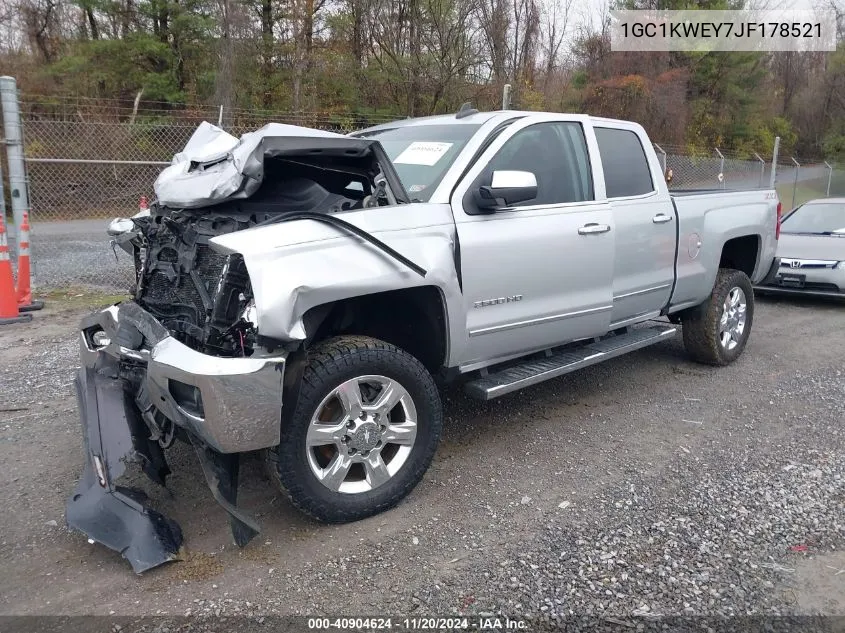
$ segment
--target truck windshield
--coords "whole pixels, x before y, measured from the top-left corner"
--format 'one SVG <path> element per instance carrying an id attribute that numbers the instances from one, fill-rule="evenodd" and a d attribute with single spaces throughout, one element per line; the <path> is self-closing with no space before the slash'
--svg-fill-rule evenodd
<path id="1" fill-rule="evenodd" d="M 428 201 L 430 197 L 457 156 L 481 125 L 470 124 L 441 124 L 405 126 L 359 133 L 353 136 L 377 139 L 381 143 L 393 164 L 411 200 L 422 202 Z"/>
<path id="2" fill-rule="evenodd" d="M 797 233 L 831 235 L 841 234 L 845 235 L 845 203 L 819 203 L 817 204 L 806 204 L 797 208 L 787 217 L 783 221 L 781 230 L 785 233 Z"/>

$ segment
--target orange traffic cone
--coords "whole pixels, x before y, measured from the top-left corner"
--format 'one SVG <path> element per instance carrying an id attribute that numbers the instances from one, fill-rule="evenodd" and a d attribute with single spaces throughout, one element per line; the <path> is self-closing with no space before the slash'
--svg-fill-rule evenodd
<path id="1" fill-rule="evenodd" d="M 19 314 L 9 253 L 4 218 L 0 214 L 0 325 L 21 322 L 26 322 L 32 320 L 32 314 Z"/>
<path id="2" fill-rule="evenodd" d="M 31 291 L 30 245 L 30 241 L 29 237 L 30 227 L 28 220 L 28 213 L 24 212 L 18 240 L 18 260 L 17 291 L 18 309 L 22 312 L 28 312 L 42 309 L 44 305 L 43 301 L 33 301 Z"/>

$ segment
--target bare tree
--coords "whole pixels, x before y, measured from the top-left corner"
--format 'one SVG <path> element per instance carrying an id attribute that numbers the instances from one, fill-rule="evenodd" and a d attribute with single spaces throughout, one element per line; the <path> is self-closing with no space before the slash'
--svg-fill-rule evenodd
<path id="1" fill-rule="evenodd" d="M 347 9 L 351 19 L 351 50 L 354 63 L 360 72 L 364 67 L 365 48 L 364 43 L 365 34 L 364 29 L 366 8 L 365 4 L 366 0 L 346 0 Z"/>
<path id="2" fill-rule="evenodd" d="M 52 63 L 57 57 L 59 19 L 60 7 L 58 0 L 25 0 L 19 5 L 19 9 L 27 36 L 34 49 L 38 51 L 46 63 Z"/>
<path id="3" fill-rule="evenodd" d="M 541 51 L 544 58 L 546 82 L 550 78 L 560 63 L 561 51 L 568 30 L 571 13 L 574 0 L 551 0 L 546 4 L 543 14 L 543 22 L 541 36 Z"/>
<path id="4" fill-rule="evenodd" d="M 302 90 L 303 82 L 313 65 L 313 61 L 315 26 L 318 14 L 325 5 L 326 0 L 291 0 L 292 13 L 291 17 L 294 42 L 294 53 L 293 68 L 294 72 L 293 85 L 293 110 L 299 113 L 302 109 Z"/>
<path id="5" fill-rule="evenodd" d="M 541 20 L 541 10 L 538 0 L 478 0 L 477 19 L 484 37 L 492 82 L 499 88 L 506 82 L 516 83 L 517 93 L 522 82 L 533 82 L 540 50 Z"/>
<path id="6" fill-rule="evenodd" d="M 388 0 L 373 0 L 368 5 L 367 28 L 370 35 L 370 55 L 372 60 L 382 73 L 386 85 L 395 104 L 407 114 L 409 109 L 410 79 L 414 73 L 413 68 L 415 61 L 412 55 L 410 40 L 414 19 L 412 15 L 413 7 L 412 0 L 399 0 L 395 2 Z"/>
<path id="7" fill-rule="evenodd" d="M 408 116 L 433 113 L 437 110 L 449 89 L 458 83 L 478 64 L 481 33 L 474 19 L 478 12 L 477 0 L 400 0 L 394 3 L 387 0 L 371 0 L 366 27 L 370 37 L 370 59 L 382 72 L 394 103 Z"/>
<path id="8" fill-rule="evenodd" d="M 420 41 L 429 61 L 424 77 L 427 81 L 427 93 L 431 95 L 427 113 L 431 114 L 436 111 L 449 87 L 466 75 L 479 60 L 479 28 L 473 24 L 473 17 L 478 10 L 474 0 L 466 0 L 456 3 L 451 0 L 427 0 L 427 26 L 420 35 Z"/>
<path id="9" fill-rule="evenodd" d="M 259 9 L 260 25 L 261 29 L 260 68 L 262 105 L 266 110 L 273 106 L 273 86 L 275 43 L 274 27 L 276 18 L 273 0 L 260 0 Z"/>
<path id="10" fill-rule="evenodd" d="M 234 76 L 233 11 L 233 0 L 218 0 L 220 35 L 218 57 L 218 65 L 215 86 L 215 102 L 223 107 L 224 116 L 230 116 L 234 103 L 234 88 L 233 84 Z"/>
<path id="11" fill-rule="evenodd" d="M 487 50 L 487 57 L 490 65 L 493 81 L 498 85 L 503 84 L 510 79 L 507 66 L 509 55 L 509 44 L 508 39 L 511 25 L 509 7 L 507 0 L 479 0 L 478 19 L 483 32 Z"/>

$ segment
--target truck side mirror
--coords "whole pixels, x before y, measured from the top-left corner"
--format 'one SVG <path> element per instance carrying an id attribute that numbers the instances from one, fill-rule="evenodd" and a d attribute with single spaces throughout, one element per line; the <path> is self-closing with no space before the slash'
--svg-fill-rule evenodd
<path id="1" fill-rule="evenodd" d="M 538 190 L 536 177 L 534 173 L 525 171 L 505 170 L 497 170 L 492 173 L 491 185 L 483 185 L 476 191 L 474 196 L 477 206 L 482 209 L 491 210 L 500 207 L 505 207 L 536 198 Z"/>

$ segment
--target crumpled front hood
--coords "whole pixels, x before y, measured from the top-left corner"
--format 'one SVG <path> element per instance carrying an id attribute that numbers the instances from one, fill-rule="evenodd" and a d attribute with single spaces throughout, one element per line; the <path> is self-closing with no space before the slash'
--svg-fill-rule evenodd
<path id="1" fill-rule="evenodd" d="M 301 139 L 345 139 L 341 134 L 286 124 L 271 123 L 253 132 L 246 133 L 238 139 L 218 127 L 204 121 L 195 131 L 182 151 L 173 156 L 172 165 L 161 171 L 154 184 L 154 190 L 159 204 L 173 208 L 196 208 L 216 204 L 232 198 L 247 198 L 257 190 L 261 183 L 263 175 L 263 157 L 285 146 L 285 140 Z"/>
<path id="2" fill-rule="evenodd" d="M 836 261 L 845 261 L 845 236 L 805 235 L 782 233 L 779 240 L 777 252 L 778 257 L 790 259 L 810 259 Z"/>

